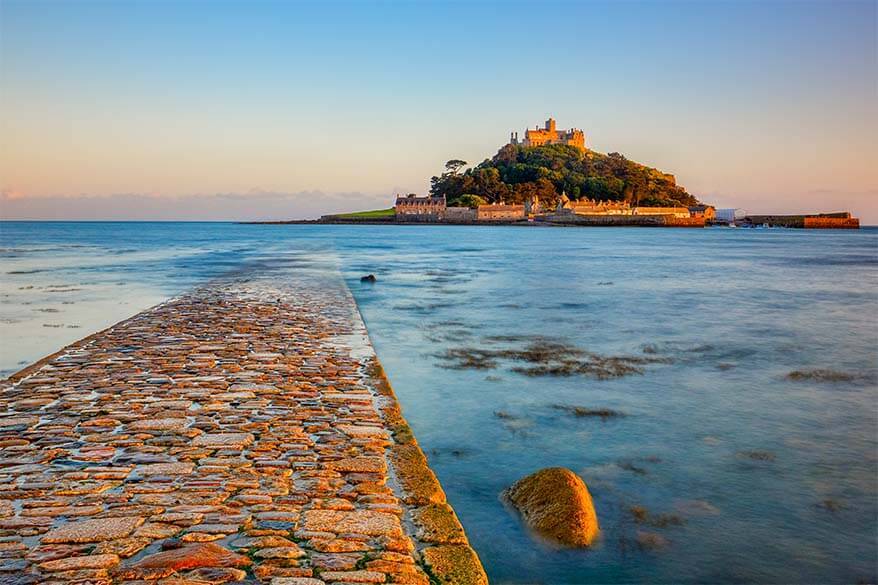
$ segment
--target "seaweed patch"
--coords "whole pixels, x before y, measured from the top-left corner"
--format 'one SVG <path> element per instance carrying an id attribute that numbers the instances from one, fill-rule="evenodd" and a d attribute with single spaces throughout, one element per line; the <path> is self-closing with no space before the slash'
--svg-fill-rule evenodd
<path id="1" fill-rule="evenodd" d="M 578 375 L 601 379 L 608 379 L 644 373 L 645 365 L 671 362 L 667 357 L 631 355 L 608 356 L 588 351 L 563 341 L 542 337 L 506 336 L 483 337 L 484 344 L 506 344 L 506 347 L 465 347 L 451 348 L 435 356 L 440 360 L 440 367 L 462 370 L 470 369 L 477 370 L 497 369 L 502 363 L 510 366 L 509 370 L 530 377 L 543 376 L 571 376 Z M 509 347 L 510 344 L 522 344 L 518 347 Z"/>

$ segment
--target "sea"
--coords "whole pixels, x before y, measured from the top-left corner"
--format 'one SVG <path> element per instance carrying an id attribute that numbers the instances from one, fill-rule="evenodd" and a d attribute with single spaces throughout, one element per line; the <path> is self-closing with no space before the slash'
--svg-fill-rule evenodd
<path id="1" fill-rule="evenodd" d="M 270 270 L 280 279 L 295 279 L 302 267 L 343 273 L 405 414 L 493 583 L 875 583 L 878 570 L 878 229 L 835 230 L 493 227 L 467 226 L 248 225 L 229 223 L 99 223 L 0 222 L 0 368 L 4 377 L 69 343 L 212 279 Z M 591 549 L 565 550 L 532 535 L 500 495 L 510 484 L 540 468 L 569 467 L 586 481 L 600 521 L 601 537 Z M 374 284 L 359 280 L 374 273 Z"/>

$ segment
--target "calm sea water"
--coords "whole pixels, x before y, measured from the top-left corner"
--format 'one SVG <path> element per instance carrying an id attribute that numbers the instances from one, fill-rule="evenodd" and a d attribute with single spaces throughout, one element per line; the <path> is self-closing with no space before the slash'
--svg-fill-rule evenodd
<path id="1" fill-rule="evenodd" d="M 231 272 L 274 269 L 280 278 L 296 279 L 295 264 L 342 271 L 349 281 L 376 347 L 410 422 L 494 583 L 744 582 L 874 583 L 878 550 L 878 230 L 855 231 L 490 228 L 431 226 L 254 226 L 229 224 L 1 223 L 0 228 L 0 367 L 6 375 L 74 340 L 209 279 Z M 560 465 L 573 469 L 588 482 L 602 526 L 602 539 L 591 550 L 560 550 L 534 539 L 497 495 L 511 483 L 538 468 Z M 585 375 L 527 375 L 514 369 L 538 365 L 495 358 L 492 369 L 461 369 L 442 357 L 446 351 L 515 350 L 549 342 L 607 357 L 646 358 L 638 373 L 606 379 Z M 608 418 L 574 415 L 573 407 L 615 410 L 627 416 Z M 813 369 L 831 370 L 828 381 L 806 375 Z M 360 284 L 360 275 L 375 273 L 377 284 Z M 631 512 L 638 506 L 646 509 L 646 521 Z"/>

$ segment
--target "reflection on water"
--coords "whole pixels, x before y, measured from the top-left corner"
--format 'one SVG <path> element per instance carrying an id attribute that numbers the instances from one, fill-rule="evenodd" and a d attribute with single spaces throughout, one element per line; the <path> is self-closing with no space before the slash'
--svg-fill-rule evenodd
<path id="1" fill-rule="evenodd" d="M 278 278 L 295 278 L 298 268 L 342 270 L 357 300 L 373 341 L 415 431 L 494 582 L 515 583 L 648 582 L 874 582 L 878 539 L 878 396 L 875 389 L 878 300 L 878 231 L 816 232 L 777 230 L 543 229 L 414 226 L 250 226 L 226 224 L 34 224 L 0 223 L 0 331 L 2 367 L 7 373 L 71 341 L 192 286 L 228 272 L 276 270 Z M 604 534 L 593 550 L 560 550 L 534 540 L 497 497 L 509 484 L 540 467 L 566 465 L 584 477 L 594 497 Z M 369 272 L 378 278 L 374 285 L 358 281 Z"/>

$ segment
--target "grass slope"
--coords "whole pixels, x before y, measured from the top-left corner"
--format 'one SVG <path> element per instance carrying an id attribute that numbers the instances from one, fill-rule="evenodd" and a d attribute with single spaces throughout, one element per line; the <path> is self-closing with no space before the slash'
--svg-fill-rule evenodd
<path id="1" fill-rule="evenodd" d="M 387 209 L 373 210 L 340 214 L 334 215 L 334 217 L 345 219 L 367 219 L 391 217 L 395 215 L 395 211 L 393 207 Z"/>

